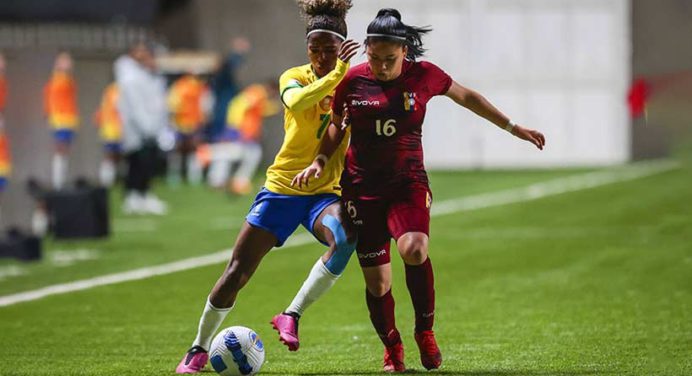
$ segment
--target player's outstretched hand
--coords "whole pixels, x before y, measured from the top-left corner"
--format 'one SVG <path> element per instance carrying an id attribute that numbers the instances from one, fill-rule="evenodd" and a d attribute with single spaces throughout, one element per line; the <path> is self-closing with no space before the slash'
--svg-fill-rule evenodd
<path id="1" fill-rule="evenodd" d="M 350 116 L 347 105 L 348 104 L 344 103 L 343 118 L 342 116 L 341 126 L 341 130 L 345 130 L 350 124 Z"/>
<path id="2" fill-rule="evenodd" d="M 518 126 L 515 126 L 513 130 L 512 129 L 512 134 L 519 138 L 530 142 L 535 145 L 538 149 L 543 150 L 545 143 L 545 138 L 543 134 L 538 131 Z"/>
<path id="3" fill-rule="evenodd" d="M 341 44 L 340 50 L 338 56 L 339 59 L 346 63 L 348 63 L 352 57 L 356 54 L 360 46 L 358 42 L 349 39 L 345 41 Z"/>
<path id="4" fill-rule="evenodd" d="M 292 179 L 291 186 L 299 185 L 297 186 L 302 189 L 303 185 L 308 188 L 309 182 L 310 177 L 319 178 L 321 174 L 323 169 L 323 165 L 320 160 L 315 160 L 311 165 L 306 168 Z"/>

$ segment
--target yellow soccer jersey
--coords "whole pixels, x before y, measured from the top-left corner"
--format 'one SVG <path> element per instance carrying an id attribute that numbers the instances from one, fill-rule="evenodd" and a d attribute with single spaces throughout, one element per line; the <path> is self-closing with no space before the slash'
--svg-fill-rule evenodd
<path id="1" fill-rule="evenodd" d="M 284 104 L 284 121 L 285 137 L 281 148 L 276 156 L 273 164 L 268 168 L 265 186 L 271 192 L 288 195 L 310 195 L 328 193 L 340 194 L 341 188 L 339 183 L 344 164 L 344 160 L 350 134 L 346 134 L 342 143 L 331 158 L 318 179 L 312 178 L 308 187 L 291 187 L 291 181 L 295 176 L 312 163 L 318 152 L 322 138 L 330 124 L 331 106 L 334 90 L 348 70 L 348 64 L 337 59 L 337 67 L 324 77 L 318 79 L 309 64 L 292 68 L 283 73 L 280 78 L 280 88 L 281 98 Z"/>

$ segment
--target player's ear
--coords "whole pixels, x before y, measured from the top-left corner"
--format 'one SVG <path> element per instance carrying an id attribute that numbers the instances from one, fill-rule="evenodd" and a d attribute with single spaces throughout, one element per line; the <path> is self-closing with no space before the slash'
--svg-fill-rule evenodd
<path id="1" fill-rule="evenodd" d="M 408 56 L 408 46 L 404 44 L 403 46 L 402 44 L 402 50 L 404 58 L 407 56 Z"/>

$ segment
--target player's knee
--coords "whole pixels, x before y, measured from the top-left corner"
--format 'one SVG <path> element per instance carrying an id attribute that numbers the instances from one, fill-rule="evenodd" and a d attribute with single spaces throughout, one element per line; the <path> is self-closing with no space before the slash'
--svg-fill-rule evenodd
<path id="1" fill-rule="evenodd" d="M 373 296 L 378 298 L 384 296 L 391 288 L 391 282 L 384 280 L 380 280 L 376 281 L 369 281 L 366 287 L 369 293 Z"/>
<path id="2" fill-rule="evenodd" d="M 322 218 L 322 223 L 332 234 L 334 241 L 333 247 L 334 249 L 329 258 L 325 263 L 325 267 L 334 275 L 340 275 L 343 271 L 348 263 L 352 254 L 355 249 L 356 242 L 353 236 L 349 237 L 346 230 L 339 220 L 328 214 Z"/>
<path id="3" fill-rule="evenodd" d="M 398 242 L 399 251 L 404 262 L 411 265 L 418 265 L 424 262 L 428 256 L 428 241 L 426 236 L 414 236 L 416 235 L 403 238 Z"/>

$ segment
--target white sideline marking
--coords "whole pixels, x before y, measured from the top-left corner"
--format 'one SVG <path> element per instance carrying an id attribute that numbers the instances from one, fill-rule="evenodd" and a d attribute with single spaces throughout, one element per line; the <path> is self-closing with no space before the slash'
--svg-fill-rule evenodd
<path id="1" fill-rule="evenodd" d="M 569 176 L 548 181 L 531 184 L 527 186 L 448 200 L 441 202 L 437 205 L 433 205 L 431 212 L 432 216 L 442 215 L 514 203 L 529 201 L 551 196 L 593 188 L 605 185 L 637 179 L 675 169 L 679 167 L 679 162 L 663 160 L 659 161 L 642 162 L 626 167 Z"/>
<path id="2" fill-rule="evenodd" d="M 640 163 L 620 168 L 575 175 L 533 184 L 523 187 L 504 190 L 491 193 L 475 195 L 463 198 L 442 201 L 434 205 L 431 212 L 432 216 L 444 215 L 453 213 L 534 200 L 545 197 L 597 187 L 636 179 L 672 170 L 680 166 L 676 161 L 655 161 Z M 53 285 L 33 290 L 0 297 L 0 307 L 8 306 L 23 302 L 37 300 L 48 296 L 84 290 L 101 286 L 149 278 L 211 265 L 227 261 L 232 250 L 227 249 L 213 254 L 185 259 L 165 264 L 122 272 L 66 283 Z M 310 233 L 302 233 L 290 238 L 282 249 L 308 244 L 315 241 Z"/>

